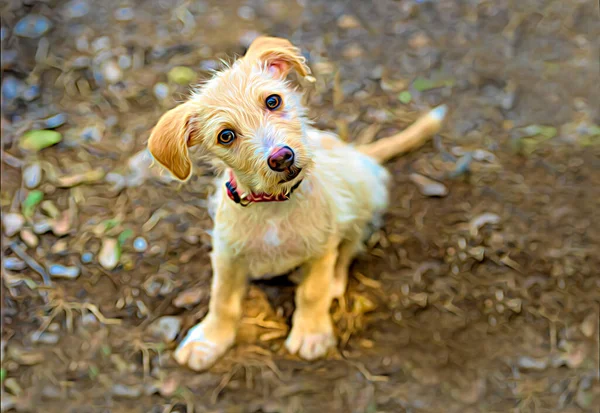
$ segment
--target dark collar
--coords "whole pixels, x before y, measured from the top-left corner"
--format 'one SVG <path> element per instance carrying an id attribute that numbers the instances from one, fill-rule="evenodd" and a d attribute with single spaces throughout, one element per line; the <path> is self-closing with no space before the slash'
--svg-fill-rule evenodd
<path id="1" fill-rule="evenodd" d="M 281 194 L 275 195 L 264 193 L 253 193 L 253 192 L 241 195 L 238 193 L 236 181 L 232 171 L 230 169 L 229 176 L 229 181 L 227 181 L 225 185 L 227 190 L 228 197 L 236 203 L 245 207 L 251 203 L 266 202 L 281 202 L 289 200 L 292 193 L 298 188 L 302 181 L 300 180 L 291 188 L 288 194 Z"/>

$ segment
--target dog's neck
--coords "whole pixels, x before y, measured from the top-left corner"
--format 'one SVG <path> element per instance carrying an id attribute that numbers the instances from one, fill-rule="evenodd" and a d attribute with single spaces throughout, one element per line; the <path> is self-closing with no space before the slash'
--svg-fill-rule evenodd
<path id="1" fill-rule="evenodd" d="M 277 202 L 281 202 L 288 201 L 293 192 L 297 189 L 302 182 L 302 179 L 299 179 L 298 182 L 291 187 L 288 193 L 282 193 L 275 195 L 274 194 L 249 192 L 241 193 L 238 187 L 237 181 L 232 170 L 229 170 L 229 179 L 225 184 L 228 197 L 234 202 L 244 207 L 252 203 Z"/>

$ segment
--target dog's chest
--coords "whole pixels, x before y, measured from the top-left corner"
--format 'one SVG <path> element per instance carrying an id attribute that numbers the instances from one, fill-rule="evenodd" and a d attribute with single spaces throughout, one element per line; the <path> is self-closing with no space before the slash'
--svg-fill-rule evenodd
<path id="1" fill-rule="evenodd" d="M 229 219 L 217 219 L 214 235 L 225 247 L 231 251 L 235 258 L 241 260 L 248 268 L 249 273 L 252 278 L 265 278 L 286 273 L 323 252 L 331 231 L 330 226 L 325 219 L 326 212 L 314 213 L 323 209 L 316 209 L 309 200 L 304 201 L 300 199 L 285 205 L 281 204 L 276 204 L 253 205 L 242 210 L 236 204 L 234 209 L 228 208 L 228 212 L 232 214 Z"/>

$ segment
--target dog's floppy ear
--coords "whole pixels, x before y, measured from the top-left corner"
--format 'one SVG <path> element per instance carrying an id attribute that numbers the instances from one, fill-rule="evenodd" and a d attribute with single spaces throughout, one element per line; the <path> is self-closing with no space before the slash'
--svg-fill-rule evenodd
<path id="1" fill-rule="evenodd" d="M 261 36 L 254 40 L 246 52 L 244 59 L 250 61 L 258 61 L 266 65 L 271 72 L 277 76 L 285 78 L 293 67 L 303 78 L 310 74 L 310 69 L 306 63 L 306 59 L 302 55 L 299 50 L 289 40 L 281 38 Z"/>
<path id="2" fill-rule="evenodd" d="M 194 122 L 194 107 L 191 101 L 180 105 L 165 113 L 160 119 L 152 131 L 147 145 L 150 152 L 156 161 L 166 168 L 179 180 L 184 181 L 190 177 L 192 169 L 192 165 L 187 148 L 199 143 L 198 129 Z"/>

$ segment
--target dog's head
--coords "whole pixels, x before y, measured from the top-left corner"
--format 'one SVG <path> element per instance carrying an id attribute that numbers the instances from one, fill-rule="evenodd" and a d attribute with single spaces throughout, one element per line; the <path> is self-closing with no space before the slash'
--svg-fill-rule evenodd
<path id="1" fill-rule="evenodd" d="M 286 193 L 311 166 L 311 156 L 306 136 L 306 128 L 309 123 L 301 99 L 301 95 L 286 78 L 292 69 L 302 76 L 307 76 L 310 72 L 304 58 L 288 40 L 269 37 L 260 37 L 251 44 L 245 56 L 207 82 L 194 92 L 191 98 L 163 115 L 153 130 L 148 142 L 148 147 L 154 158 L 180 180 L 187 180 L 191 174 L 192 167 L 188 147 L 199 145 L 202 152 L 220 160 L 234 171 L 240 184 L 249 190 L 274 194 Z"/>

